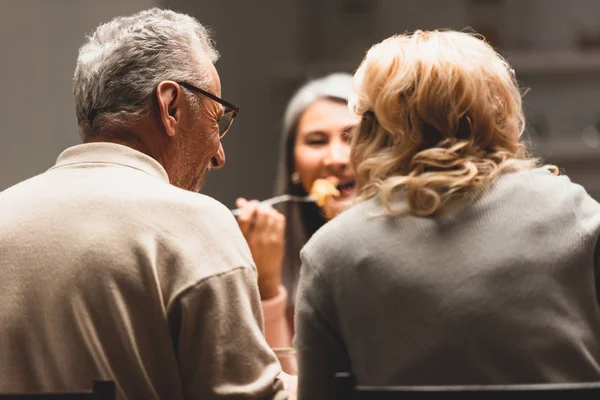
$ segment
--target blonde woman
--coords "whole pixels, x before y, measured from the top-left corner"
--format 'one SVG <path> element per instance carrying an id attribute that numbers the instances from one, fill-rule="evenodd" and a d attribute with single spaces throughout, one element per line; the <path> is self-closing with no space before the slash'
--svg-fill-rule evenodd
<path id="1" fill-rule="evenodd" d="M 485 42 L 467 33 L 448 31 L 418 31 L 413 34 L 393 36 L 370 48 L 354 77 L 355 96 L 350 108 L 363 118 L 352 139 L 350 161 L 356 173 L 356 204 L 316 232 L 301 252 L 302 263 L 296 306 L 296 347 L 299 353 L 299 399 L 334 399 L 333 373 L 351 370 L 360 385 L 428 385 L 600 381 L 600 312 L 596 298 L 595 273 L 599 260 L 600 206 L 580 187 L 551 167 L 540 167 L 518 140 L 525 127 L 520 92 L 510 65 Z"/>

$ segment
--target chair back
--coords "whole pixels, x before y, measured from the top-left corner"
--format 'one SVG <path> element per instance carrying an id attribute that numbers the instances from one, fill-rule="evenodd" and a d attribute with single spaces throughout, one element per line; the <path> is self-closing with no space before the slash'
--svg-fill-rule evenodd
<path id="1" fill-rule="evenodd" d="M 391 386 L 377 387 L 357 385 L 351 373 L 337 373 L 335 377 L 337 388 L 337 400 L 437 400 L 446 399 L 450 396 L 457 396 L 461 399 L 500 399 L 513 399 L 518 395 L 550 394 L 558 396 L 552 398 L 558 398 L 574 400 L 600 399 L 600 383 L 595 382 L 585 383 L 559 384 L 499 385 L 415 386 Z"/>
<path id="2" fill-rule="evenodd" d="M 51 393 L 0 393 L 0 400 L 116 400 L 116 386 L 113 380 L 93 380 L 93 391 L 75 392 Z"/>

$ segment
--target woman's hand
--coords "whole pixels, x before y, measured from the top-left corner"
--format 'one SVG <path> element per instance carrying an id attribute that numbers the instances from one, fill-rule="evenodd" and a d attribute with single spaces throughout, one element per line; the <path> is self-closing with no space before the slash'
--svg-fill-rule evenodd
<path id="1" fill-rule="evenodd" d="M 263 205 L 255 200 L 249 201 L 243 198 L 238 198 L 235 205 L 242 210 L 237 219 L 240 228 L 249 246 L 258 271 L 258 282 L 261 298 L 265 300 L 274 297 L 278 294 L 281 279 L 285 240 L 285 217 L 270 205 Z"/>

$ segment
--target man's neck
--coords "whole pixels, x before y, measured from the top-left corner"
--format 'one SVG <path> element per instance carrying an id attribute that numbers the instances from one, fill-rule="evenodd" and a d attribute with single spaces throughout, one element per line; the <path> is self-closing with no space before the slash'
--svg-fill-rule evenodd
<path id="1" fill-rule="evenodd" d="M 114 143 L 126 146 L 145 154 L 160 163 L 170 176 L 171 166 L 171 160 L 169 157 L 169 150 L 170 144 L 166 135 L 160 131 L 152 117 L 148 116 L 137 120 L 134 125 L 128 128 L 110 128 L 101 130 L 97 135 L 84 139 L 84 143 L 103 142 L 107 142 Z"/>

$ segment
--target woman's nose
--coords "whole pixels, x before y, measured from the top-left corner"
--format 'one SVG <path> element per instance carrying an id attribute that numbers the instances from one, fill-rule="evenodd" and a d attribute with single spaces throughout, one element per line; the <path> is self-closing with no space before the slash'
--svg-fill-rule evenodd
<path id="1" fill-rule="evenodd" d="M 350 147 L 348 143 L 335 142 L 330 144 L 327 154 L 325 155 L 324 164 L 326 168 L 334 169 L 345 168 L 349 163 L 349 159 Z"/>

